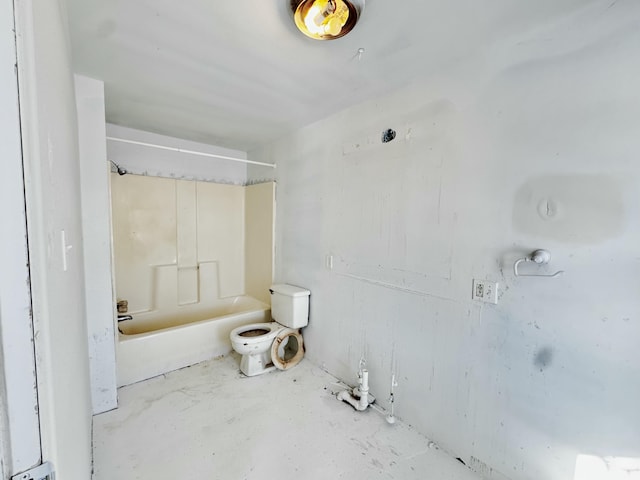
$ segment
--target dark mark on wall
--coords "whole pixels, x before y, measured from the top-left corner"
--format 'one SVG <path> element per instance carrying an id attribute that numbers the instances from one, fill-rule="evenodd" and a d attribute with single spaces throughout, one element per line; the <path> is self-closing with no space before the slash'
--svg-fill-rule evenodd
<path id="1" fill-rule="evenodd" d="M 549 366 L 550 366 L 553 360 L 554 352 L 551 347 L 543 347 L 535 354 L 534 359 L 534 365 L 539 368 L 541 372 Z"/>

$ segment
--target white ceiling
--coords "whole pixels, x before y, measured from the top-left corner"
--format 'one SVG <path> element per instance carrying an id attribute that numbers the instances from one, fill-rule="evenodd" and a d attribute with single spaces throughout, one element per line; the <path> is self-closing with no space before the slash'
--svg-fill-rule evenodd
<path id="1" fill-rule="evenodd" d="M 67 0 L 75 71 L 105 81 L 107 121 L 120 125 L 231 148 L 246 150 L 343 109 L 434 73 L 448 64 L 477 54 L 486 46 L 586 4 L 583 0 L 369 0 L 359 23 L 349 35 L 335 41 L 321 42 L 309 39 L 296 31 L 287 0 Z M 360 47 L 366 50 L 360 61 L 356 58 Z"/>

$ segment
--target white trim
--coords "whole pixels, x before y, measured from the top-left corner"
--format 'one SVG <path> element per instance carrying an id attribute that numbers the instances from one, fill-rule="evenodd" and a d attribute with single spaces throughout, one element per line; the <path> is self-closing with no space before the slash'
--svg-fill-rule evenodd
<path id="1" fill-rule="evenodd" d="M 3 40 L 0 46 L 0 86 L 3 108 L 0 112 L 0 139 L 3 149 L 3 165 L 0 180 L 0 215 L 3 232 L 0 238 L 0 396 L 0 474 L 5 478 L 38 464 L 41 458 L 40 427 L 36 381 L 33 327 L 31 313 L 31 296 L 27 237 L 22 150 L 20 124 L 18 82 L 16 75 L 16 45 L 13 2 L 4 2 L 0 8 L 1 29 Z"/>
<path id="2" fill-rule="evenodd" d="M 276 168 L 275 164 L 266 163 L 233 157 L 197 151 L 166 146 L 143 142 L 107 136 L 107 140 L 143 146 L 182 153 L 200 156 L 215 158 L 239 162 L 247 164 L 250 164 Z"/>

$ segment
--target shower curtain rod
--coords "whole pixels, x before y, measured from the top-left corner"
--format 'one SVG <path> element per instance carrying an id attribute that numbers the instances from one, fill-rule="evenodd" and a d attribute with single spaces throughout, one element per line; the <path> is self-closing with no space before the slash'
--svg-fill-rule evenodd
<path id="1" fill-rule="evenodd" d="M 276 168 L 275 164 L 266 163 L 232 157 L 209 153 L 190 150 L 154 144 L 107 136 L 107 140 L 149 147 L 182 153 L 215 158 L 234 161 L 244 163 L 269 167 Z"/>

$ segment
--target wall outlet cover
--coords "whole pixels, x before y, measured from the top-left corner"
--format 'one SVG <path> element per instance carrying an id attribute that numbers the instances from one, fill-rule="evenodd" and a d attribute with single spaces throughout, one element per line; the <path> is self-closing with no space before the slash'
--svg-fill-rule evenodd
<path id="1" fill-rule="evenodd" d="M 496 282 L 492 282 L 487 280 L 483 280 L 473 279 L 472 299 L 486 303 L 494 304 L 498 304 L 498 292 L 499 284 Z"/>

